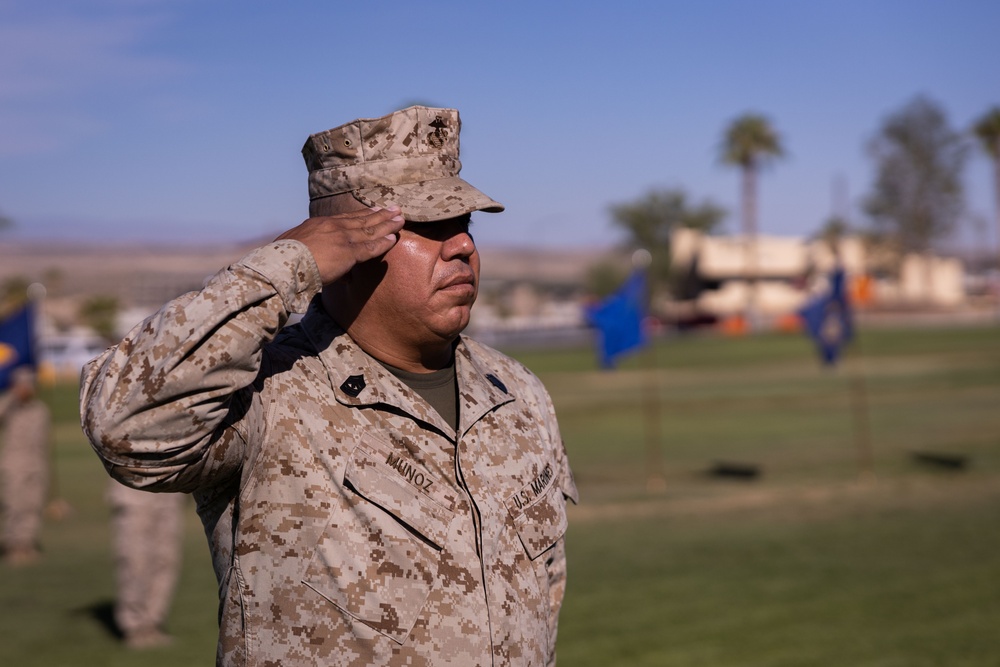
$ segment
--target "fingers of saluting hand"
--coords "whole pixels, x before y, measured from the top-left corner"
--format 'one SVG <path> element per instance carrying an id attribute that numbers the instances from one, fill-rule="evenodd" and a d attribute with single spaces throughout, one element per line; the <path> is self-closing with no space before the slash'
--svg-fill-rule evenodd
<path id="1" fill-rule="evenodd" d="M 357 261 L 363 261 L 382 254 L 392 247 L 397 239 L 396 234 L 403 226 L 404 220 L 398 207 L 391 207 L 386 209 L 374 208 L 356 215 L 348 213 L 346 217 L 338 216 L 316 219 L 334 227 L 333 233 L 343 232 L 345 241 L 348 245 L 353 246 L 358 253 Z"/>
<path id="2" fill-rule="evenodd" d="M 276 240 L 298 240 L 307 246 L 317 263 L 324 285 L 333 282 L 348 272 L 355 264 L 380 256 L 392 248 L 398 238 L 397 234 L 405 223 L 398 206 L 385 209 L 373 208 L 332 216 L 310 218 L 298 226 L 280 235 Z"/>

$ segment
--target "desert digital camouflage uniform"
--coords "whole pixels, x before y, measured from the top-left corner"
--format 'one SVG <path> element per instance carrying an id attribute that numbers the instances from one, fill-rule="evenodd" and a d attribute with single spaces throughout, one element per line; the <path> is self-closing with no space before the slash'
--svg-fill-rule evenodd
<path id="1" fill-rule="evenodd" d="M 565 589 L 566 501 L 577 497 L 551 401 L 540 381 L 518 362 L 463 336 L 454 343 L 460 420 L 457 429 L 355 343 L 326 312 L 317 295 L 322 287 L 318 265 L 304 243 L 285 239 L 257 249 L 210 280 L 204 289 L 171 302 L 84 370 L 81 398 L 83 427 L 112 476 L 137 489 L 193 492 L 209 539 L 220 590 L 219 665 L 286 665 L 534 666 L 554 664 L 557 620 Z M 310 138 L 305 151 L 313 197 L 349 190 L 368 206 L 414 198 L 391 164 L 367 164 L 374 154 L 407 166 L 412 148 L 453 150 L 441 158 L 444 187 L 404 212 L 409 219 L 437 220 L 472 210 L 502 210 L 500 205 L 457 180 L 457 112 L 416 107 L 383 119 L 363 120 Z M 291 314 L 306 312 L 301 322 L 286 327 Z M 435 169 L 433 156 L 415 174 Z"/>
<path id="2" fill-rule="evenodd" d="M 32 397 L 26 400 L 18 398 L 14 387 L 0 394 L 0 446 L 0 482 L 4 520 L 2 537 L 5 556 L 10 562 L 28 561 L 37 555 L 43 516 L 48 491 L 50 472 L 50 413 L 46 403 L 34 396 L 32 387 Z M 18 380 L 14 382 L 29 382 L 33 384 L 34 380 Z"/>
<path id="3" fill-rule="evenodd" d="M 312 256 L 296 241 L 281 241 L 255 251 L 211 280 L 205 289 L 169 304 L 84 371 L 84 427 L 114 477 L 141 489 L 194 492 L 209 537 L 221 592 L 220 665 L 543 665 L 553 662 L 557 616 L 564 592 L 566 497 L 577 497 L 551 404 L 542 384 L 519 363 L 463 336 L 455 351 L 460 390 L 460 425 L 457 433 L 433 409 L 358 348 L 315 302 L 301 323 L 281 330 L 291 313 L 302 310 L 321 287 Z"/>
<path id="4" fill-rule="evenodd" d="M 180 571 L 182 555 L 182 512 L 184 495 L 172 493 L 149 493 L 129 488 L 111 479 L 106 494 L 111 510 L 111 524 L 117 591 L 114 612 L 115 621 L 127 644 L 140 648 L 166 643 L 170 639 L 163 631 L 170 609 Z"/>

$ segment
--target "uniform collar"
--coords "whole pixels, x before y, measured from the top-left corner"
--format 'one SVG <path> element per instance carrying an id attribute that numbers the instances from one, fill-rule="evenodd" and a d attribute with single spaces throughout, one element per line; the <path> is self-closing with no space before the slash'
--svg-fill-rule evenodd
<path id="1" fill-rule="evenodd" d="M 330 384 L 339 403 L 353 407 L 391 406 L 448 434 L 454 433 L 453 428 L 445 422 L 433 408 L 358 346 L 343 329 L 325 312 L 318 295 L 310 305 L 301 325 L 327 371 Z M 458 404 L 459 410 L 459 434 L 463 434 L 488 412 L 515 399 L 507 385 L 495 370 L 466 344 L 464 337 L 460 337 L 456 347 L 456 375 L 459 386 Z"/>

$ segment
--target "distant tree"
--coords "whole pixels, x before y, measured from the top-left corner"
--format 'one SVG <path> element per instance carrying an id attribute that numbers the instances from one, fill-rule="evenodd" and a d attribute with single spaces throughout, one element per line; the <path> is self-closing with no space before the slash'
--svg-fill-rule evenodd
<path id="1" fill-rule="evenodd" d="M 65 281 L 65 273 L 61 268 L 55 267 L 49 267 L 43 272 L 42 279 L 43 283 L 51 295 L 55 294 L 61 289 Z"/>
<path id="2" fill-rule="evenodd" d="M 610 261 L 601 261 L 589 267 L 586 277 L 586 285 L 588 293 L 595 298 L 600 299 L 608 296 L 620 288 L 627 277 L 627 273 L 623 264 Z"/>
<path id="3" fill-rule="evenodd" d="M 96 295 L 91 297 L 82 304 L 80 311 L 80 319 L 89 326 L 108 342 L 115 342 L 116 333 L 116 321 L 120 306 L 117 298 L 113 296 Z"/>
<path id="4" fill-rule="evenodd" d="M 10 229 L 14 227 L 14 223 L 12 219 L 0 213 L 0 232 Z"/>
<path id="5" fill-rule="evenodd" d="M 746 242 L 746 263 L 751 283 L 748 293 L 747 316 L 752 322 L 755 318 L 757 258 L 756 239 L 758 230 L 757 213 L 757 181 L 761 168 L 783 156 L 785 151 L 780 137 L 767 118 L 759 113 L 747 113 L 733 120 L 724 131 L 720 152 L 720 157 L 723 163 L 738 166 L 741 171 L 741 226 Z"/>
<path id="6" fill-rule="evenodd" d="M 741 222 L 743 234 L 752 239 L 758 231 L 757 218 L 757 178 L 761 168 L 785 154 L 781 139 L 767 118 L 762 115 L 754 113 L 747 113 L 732 121 L 725 130 L 721 146 L 720 157 L 723 163 L 738 166 L 741 170 L 742 177 L 741 190 Z"/>
<path id="7" fill-rule="evenodd" d="M 980 141 L 982 147 L 993 162 L 994 170 L 995 212 L 998 237 L 998 253 L 1000 253 L 1000 107 L 994 107 L 980 118 L 974 126 L 974 133 Z"/>
<path id="8" fill-rule="evenodd" d="M 884 121 L 879 133 L 870 143 L 868 149 L 876 164 L 876 179 L 871 192 L 866 198 L 865 207 L 876 229 L 893 236 L 902 251 L 923 253 L 929 250 L 935 241 L 950 233 L 959 219 L 964 207 L 964 196 L 961 177 L 968 152 L 966 144 L 960 135 L 949 127 L 945 113 L 937 104 L 923 97 L 917 97 Z"/>
<path id="9" fill-rule="evenodd" d="M 834 214 L 827 218 L 813 237 L 814 240 L 824 243 L 832 254 L 835 262 L 842 262 L 841 242 L 852 231 L 850 225 L 846 219 L 840 215 Z M 811 262 L 799 280 L 806 286 L 812 281 L 818 270 L 818 266 Z"/>
<path id="10" fill-rule="evenodd" d="M 4 317 L 10 313 L 18 309 L 28 301 L 28 290 L 30 283 L 28 279 L 22 276 L 12 276 L 5 279 L 0 286 L 0 317 Z"/>
<path id="11" fill-rule="evenodd" d="M 818 232 L 817 237 L 825 242 L 835 253 L 840 242 L 850 231 L 850 227 L 847 221 L 841 216 L 835 215 L 826 220 Z"/>
<path id="12" fill-rule="evenodd" d="M 637 200 L 628 203 L 613 205 L 610 210 L 614 225 L 626 231 L 628 235 L 628 246 L 632 249 L 644 249 L 650 252 L 652 259 L 649 271 L 653 284 L 666 285 L 670 279 L 670 254 L 671 233 L 678 228 L 690 228 L 708 233 L 714 231 L 725 217 L 726 211 L 708 200 L 692 205 L 683 189 L 652 189 Z"/>
<path id="13" fill-rule="evenodd" d="M 837 241 L 850 232 L 850 225 L 843 217 L 835 215 L 827 219 L 821 228 L 819 233 L 819 237 L 824 239 Z"/>

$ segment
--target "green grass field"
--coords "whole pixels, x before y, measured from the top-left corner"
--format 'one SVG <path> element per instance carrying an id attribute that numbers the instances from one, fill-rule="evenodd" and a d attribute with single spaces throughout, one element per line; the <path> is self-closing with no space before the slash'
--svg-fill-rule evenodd
<path id="1" fill-rule="evenodd" d="M 901 667 L 1000 666 L 1000 328 L 866 330 L 844 363 L 833 370 L 820 368 L 807 341 L 797 336 L 771 335 L 739 339 L 698 336 L 670 338 L 611 372 L 597 370 L 591 350 L 510 351 L 540 375 L 553 395 L 583 500 L 569 516 L 570 584 L 560 626 L 559 661 L 567 666 L 842 666 Z M 214 661 L 216 592 L 201 528 L 189 504 L 184 572 L 169 624 L 176 644 L 140 655 L 122 648 L 101 622 L 114 595 L 103 471 L 78 430 L 74 387 L 58 387 L 46 393 L 55 411 L 58 494 L 73 506 L 72 516 L 45 524 L 43 562 L 25 569 L 0 568 L 0 665 L 209 665 Z M 962 458 L 963 470 L 927 465 L 913 456 L 917 451 Z M 708 474 L 717 463 L 754 467 L 760 474 L 752 479 Z"/>

